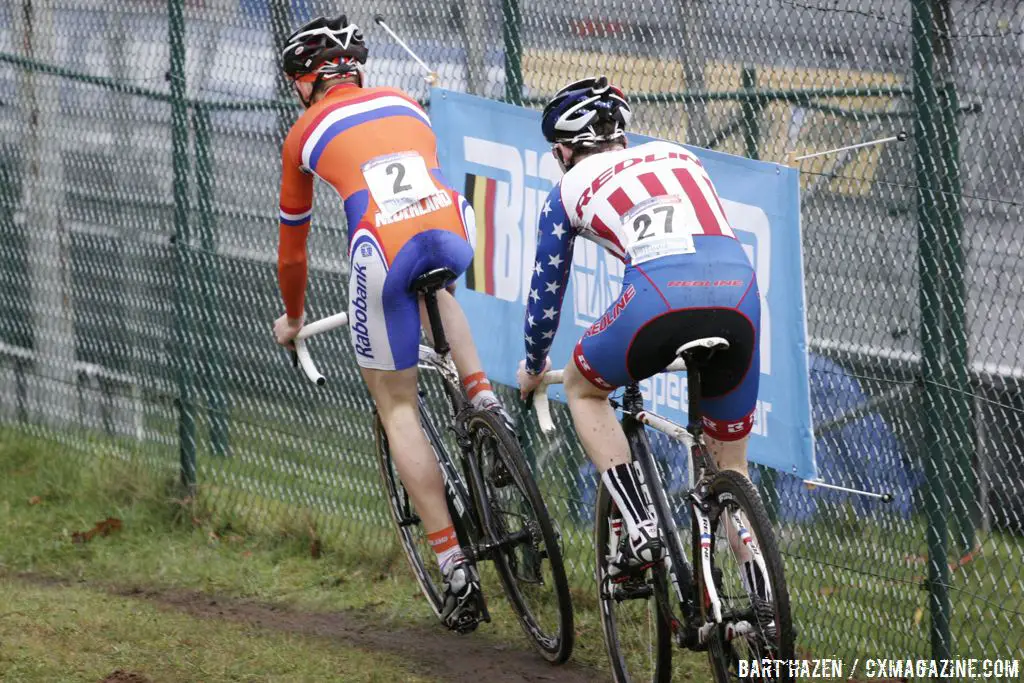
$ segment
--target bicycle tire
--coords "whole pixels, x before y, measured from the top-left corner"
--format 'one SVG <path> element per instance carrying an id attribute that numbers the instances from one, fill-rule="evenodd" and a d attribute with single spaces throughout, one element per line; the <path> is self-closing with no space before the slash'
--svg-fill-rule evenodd
<path id="1" fill-rule="evenodd" d="M 386 434 L 379 417 L 375 412 L 376 451 L 378 458 L 378 467 L 388 503 L 388 508 L 397 531 L 401 545 L 420 588 L 436 616 L 440 618 L 443 601 L 443 590 L 442 579 L 434 551 L 427 542 L 426 534 L 401 481 L 389 450 Z M 420 407 L 421 421 L 430 444 L 441 457 L 447 457 L 447 453 L 438 433 L 432 424 L 421 402 Z M 450 513 L 460 542 L 467 543 L 476 539 L 468 537 L 475 532 L 466 527 L 461 515 L 453 508 L 450 492 L 446 489 L 446 497 Z"/>
<path id="2" fill-rule="evenodd" d="M 714 629 L 708 643 L 708 656 L 715 682 L 736 681 L 738 659 L 794 661 L 794 635 L 789 598 L 782 561 L 769 518 L 762 502 L 750 480 L 736 471 L 724 470 L 713 475 L 707 494 L 716 512 L 711 520 L 712 542 L 712 567 L 717 585 L 725 614 L 728 594 L 737 592 L 750 606 L 749 611 L 755 615 L 755 631 L 750 637 L 739 636 L 729 642 L 725 623 Z M 756 605 L 739 583 L 739 572 L 727 572 L 722 568 L 719 533 L 723 515 L 732 508 L 739 511 L 753 542 L 759 550 L 765 566 L 771 591 L 770 614 L 764 611 L 767 603 Z M 795 680 L 783 666 L 778 677 L 765 679 L 785 683 Z M 704 575 L 697 571 L 698 595 L 705 595 Z M 702 618 L 707 619 L 707 601 L 701 600 Z M 771 636 L 771 620 L 774 620 L 774 637 Z M 727 537 L 724 544 L 731 557 Z"/>
<path id="3" fill-rule="evenodd" d="M 556 664 L 565 662 L 572 653 L 575 637 L 573 609 L 559 539 L 535 480 L 527 467 L 519 444 L 496 415 L 487 411 L 475 411 L 466 418 L 465 426 L 473 444 L 473 454 L 476 458 L 477 472 L 467 474 L 474 485 L 479 520 L 495 539 L 525 531 L 530 537 L 530 544 L 519 543 L 494 550 L 492 558 L 508 600 L 527 636 L 545 659 Z M 547 560 L 549 579 L 553 589 L 553 602 L 558 614 L 551 620 L 554 630 L 540 624 L 540 616 L 528 600 L 539 592 L 535 587 L 544 585 L 543 559 Z M 509 476 L 502 487 L 496 484 L 496 467 L 499 459 Z M 511 500 L 512 490 L 518 492 L 518 501 Z M 552 596 L 545 596 L 546 605 L 552 604 Z"/>
<path id="4" fill-rule="evenodd" d="M 612 522 L 623 524 L 610 495 L 602 481 L 598 490 L 595 514 L 595 539 L 599 610 L 606 650 L 615 683 L 640 683 L 645 680 L 654 683 L 667 683 L 671 680 L 673 639 L 669 621 L 662 609 L 669 599 L 667 570 L 664 563 L 657 563 L 642 575 L 642 583 L 636 582 L 621 589 L 607 580 L 609 554 L 618 551 L 610 545 Z M 637 594 L 650 590 L 650 596 L 618 599 L 615 593 Z M 625 627 L 640 621 L 640 627 L 647 626 L 646 632 L 641 628 L 627 636 Z"/>

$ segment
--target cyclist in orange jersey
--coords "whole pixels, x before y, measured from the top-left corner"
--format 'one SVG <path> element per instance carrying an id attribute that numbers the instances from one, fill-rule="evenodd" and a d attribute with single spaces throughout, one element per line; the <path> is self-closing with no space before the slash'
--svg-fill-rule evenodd
<path id="1" fill-rule="evenodd" d="M 393 88 L 364 88 L 361 68 L 369 54 L 358 28 L 342 15 L 330 20 L 318 17 L 290 35 L 282 56 L 284 68 L 306 110 L 291 129 L 284 144 L 280 204 L 278 276 L 286 311 L 273 325 L 277 342 L 289 348 L 302 325 L 307 274 L 306 242 L 310 224 L 315 176 L 328 183 L 344 201 L 349 241 L 349 325 L 359 367 L 379 412 L 399 474 L 414 503 L 444 576 L 445 602 L 441 618 L 450 628 L 476 622 L 480 595 L 478 572 L 461 550 L 447 507 L 441 472 L 421 426 L 417 402 L 417 365 L 421 320 L 426 324 L 425 308 L 409 288 L 417 276 L 436 268 L 449 268 L 457 274 L 464 272 L 473 258 L 474 221 L 470 204 L 444 182 L 437 159 L 436 139 L 426 112 L 408 94 Z M 438 291 L 438 304 L 455 363 L 474 407 L 496 411 L 510 424 L 482 369 L 464 313 L 451 293 Z"/>

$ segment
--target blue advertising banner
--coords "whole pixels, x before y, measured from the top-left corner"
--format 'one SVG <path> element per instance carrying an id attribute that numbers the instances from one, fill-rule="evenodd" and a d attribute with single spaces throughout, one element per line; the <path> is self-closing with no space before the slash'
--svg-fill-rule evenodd
<path id="1" fill-rule="evenodd" d="M 464 194 L 474 207 L 477 225 L 476 258 L 460 283 L 457 296 L 469 318 L 484 366 L 491 379 L 514 387 L 517 364 L 525 355 L 523 323 L 535 253 L 537 220 L 548 192 L 562 174 L 540 131 L 539 112 L 459 93 L 434 88 L 430 101 L 430 116 L 439 140 L 440 164 L 449 184 Z M 791 168 L 693 147 L 721 196 L 727 216 L 756 270 L 762 297 L 761 377 L 759 395 L 749 453 L 750 460 L 808 479 L 816 476 L 812 438 L 799 208 L 798 172 Z M 554 367 L 564 367 L 576 342 L 619 295 L 624 264 L 590 241 L 577 239 L 560 327 L 550 354 Z M 679 423 L 686 424 L 686 373 L 665 373 L 640 383 L 647 408 Z M 652 139 L 631 134 L 630 145 Z M 551 391 L 553 397 L 565 400 L 560 391 Z"/>

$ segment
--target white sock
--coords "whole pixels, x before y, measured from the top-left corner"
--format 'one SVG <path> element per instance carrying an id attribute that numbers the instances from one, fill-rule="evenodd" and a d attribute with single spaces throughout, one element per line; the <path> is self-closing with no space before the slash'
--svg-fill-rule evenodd
<path id="1" fill-rule="evenodd" d="M 427 534 L 427 542 L 435 552 L 440 570 L 445 577 L 453 564 L 464 557 L 453 526 Z"/>
<path id="2" fill-rule="evenodd" d="M 500 405 L 499 401 L 493 390 L 491 385 L 484 372 L 480 371 L 466 376 L 462 380 L 468 396 L 473 407 L 479 410 L 483 410 L 496 404 Z"/>
<path id="3" fill-rule="evenodd" d="M 442 575 L 447 576 L 451 566 L 465 557 L 460 546 L 456 546 L 437 554 L 437 559 Z"/>

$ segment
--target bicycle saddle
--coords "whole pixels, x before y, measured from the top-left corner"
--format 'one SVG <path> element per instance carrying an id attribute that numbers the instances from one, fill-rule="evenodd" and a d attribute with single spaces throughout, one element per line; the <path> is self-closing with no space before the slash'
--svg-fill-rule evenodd
<path id="1" fill-rule="evenodd" d="M 455 279 L 456 275 L 452 270 L 445 268 L 437 268 L 429 271 L 421 275 L 414 280 L 412 284 L 412 290 L 419 292 L 424 293 L 441 289 L 449 282 Z"/>
<path id="2" fill-rule="evenodd" d="M 684 361 L 688 369 L 697 369 L 707 364 L 716 351 L 728 349 L 730 345 L 728 341 L 720 337 L 708 337 L 694 340 L 679 347 L 676 351 L 676 355 Z"/>

